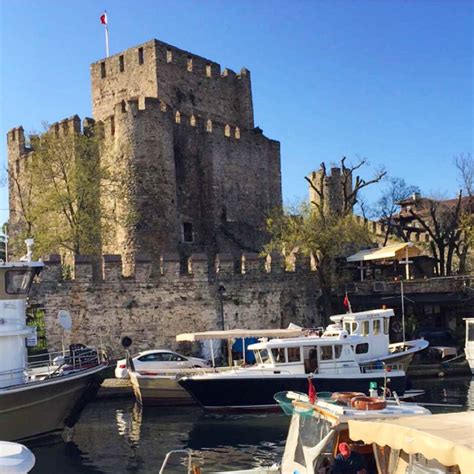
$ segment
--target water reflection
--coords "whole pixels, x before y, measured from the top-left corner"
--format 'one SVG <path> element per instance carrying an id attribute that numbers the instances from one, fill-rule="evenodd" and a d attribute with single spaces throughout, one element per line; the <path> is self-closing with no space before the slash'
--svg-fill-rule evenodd
<path id="1" fill-rule="evenodd" d="M 101 400 L 87 406 L 74 430 L 73 443 L 66 443 L 59 437 L 52 437 L 28 444 L 37 457 L 37 464 L 33 472 L 37 474 L 64 473 L 157 473 L 168 450 L 177 449 L 190 449 L 193 454 L 193 462 L 215 470 L 243 469 L 272 464 L 280 460 L 283 452 L 289 420 L 286 416 L 278 414 L 256 415 L 206 415 L 199 408 L 187 407 L 165 408 L 148 408 L 144 410 L 131 399 L 121 400 Z M 462 409 L 445 406 L 428 408 L 434 413 L 465 410 L 474 410 L 474 382 L 469 378 L 447 378 L 413 381 L 414 388 L 427 390 L 420 402 L 461 405 Z M 185 472 L 178 457 L 167 472 Z"/>

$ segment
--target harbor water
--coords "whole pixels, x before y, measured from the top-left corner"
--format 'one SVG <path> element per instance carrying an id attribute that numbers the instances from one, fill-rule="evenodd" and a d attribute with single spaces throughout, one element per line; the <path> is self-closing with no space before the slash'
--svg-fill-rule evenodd
<path id="1" fill-rule="evenodd" d="M 157 473 L 167 452 L 174 449 L 191 449 L 194 464 L 199 464 L 206 470 L 246 469 L 259 466 L 267 466 L 280 461 L 283 451 L 288 428 L 289 418 L 280 413 L 264 414 L 218 415 L 205 414 L 198 408 L 147 408 L 143 410 L 131 399 L 99 400 L 88 405 L 74 429 L 72 441 L 66 443 L 61 436 L 46 437 L 27 444 L 35 454 L 37 462 L 32 474 L 74 473 Z M 474 381 L 470 378 L 428 379 L 413 381 L 413 388 L 426 390 L 426 394 L 417 399 L 434 413 L 474 410 Z M 165 472 L 185 472 L 185 468 L 179 463 L 184 460 L 178 455 Z"/>

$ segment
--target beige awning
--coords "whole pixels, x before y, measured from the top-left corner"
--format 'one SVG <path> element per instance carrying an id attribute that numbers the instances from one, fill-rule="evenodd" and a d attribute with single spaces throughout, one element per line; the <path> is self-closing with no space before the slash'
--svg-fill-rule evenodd
<path id="1" fill-rule="evenodd" d="M 474 411 L 426 416 L 407 417 L 393 420 L 365 421 L 349 420 L 349 436 L 354 441 L 362 440 L 365 444 L 376 443 L 381 446 L 389 446 L 395 449 L 400 449 L 409 454 L 421 453 L 426 459 L 434 459 L 446 466 L 458 465 L 462 473 L 471 473 L 474 465 Z"/>
<path id="2" fill-rule="evenodd" d="M 247 338 L 251 337 L 258 338 L 266 337 L 273 338 L 287 338 L 305 335 L 308 331 L 301 328 L 296 329 L 260 329 L 256 330 L 242 329 L 235 329 L 224 331 L 211 331 L 192 333 L 184 333 L 176 336 L 176 341 L 181 342 L 185 341 L 192 342 L 201 340 L 218 339 L 228 339 Z"/>
<path id="3" fill-rule="evenodd" d="M 384 247 L 365 250 L 360 251 L 353 255 L 347 258 L 347 262 L 354 262 L 389 259 L 402 261 L 406 259 L 408 251 L 408 258 L 420 255 L 421 251 L 417 247 L 410 243 L 401 243 L 386 246 Z"/>

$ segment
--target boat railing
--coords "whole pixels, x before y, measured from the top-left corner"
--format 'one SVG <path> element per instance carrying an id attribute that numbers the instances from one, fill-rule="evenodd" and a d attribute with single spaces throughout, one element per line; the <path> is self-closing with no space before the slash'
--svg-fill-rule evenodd
<path id="1" fill-rule="evenodd" d="M 170 451 L 167 453 L 159 471 L 159 474 L 163 474 L 170 458 L 172 456 L 175 454 L 185 454 L 187 457 L 187 473 L 191 473 L 192 471 L 192 455 L 190 450 L 186 449 L 177 449 L 179 450 L 174 450 Z"/>
<path id="2" fill-rule="evenodd" d="M 21 378 L 24 373 L 24 368 L 20 367 L 20 368 L 11 369 L 2 371 L 0 371 L 0 386 L 2 387 L 6 385 L 8 386 L 8 382 L 16 381 L 20 378 Z"/>
<path id="3" fill-rule="evenodd" d="M 166 376 L 175 377 L 195 375 L 214 373 L 218 373 L 228 371 L 235 370 L 236 367 L 226 366 L 224 367 L 207 367 L 191 368 L 169 369 L 161 369 L 153 370 L 137 371 L 138 374 L 142 376 Z"/>
<path id="4" fill-rule="evenodd" d="M 50 352 L 29 356 L 28 360 L 27 369 L 28 373 L 32 375 L 45 375 L 50 376 L 55 375 L 60 372 L 69 371 L 77 371 L 99 365 L 106 361 L 106 354 L 103 348 L 90 346 L 78 345 L 72 344 L 68 350 Z"/>

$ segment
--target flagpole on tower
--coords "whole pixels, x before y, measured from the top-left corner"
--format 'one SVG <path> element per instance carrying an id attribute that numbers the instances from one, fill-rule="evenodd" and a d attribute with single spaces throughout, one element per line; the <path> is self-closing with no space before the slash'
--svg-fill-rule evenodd
<path id="1" fill-rule="evenodd" d="M 108 27 L 106 24 L 105 28 L 105 32 L 106 50 L 106 56 L 108 59 L 109 55 L 109 36 Z"/>
<path id="2" fill-rule="evenodd" d="M 102 23 L 105 27 L 105 34 L 106 52 L 106 56 L 108 59 L 109 55 L 109 39 L 108 22 L 106 10 L 100 17 L 101 25 Z"/>

